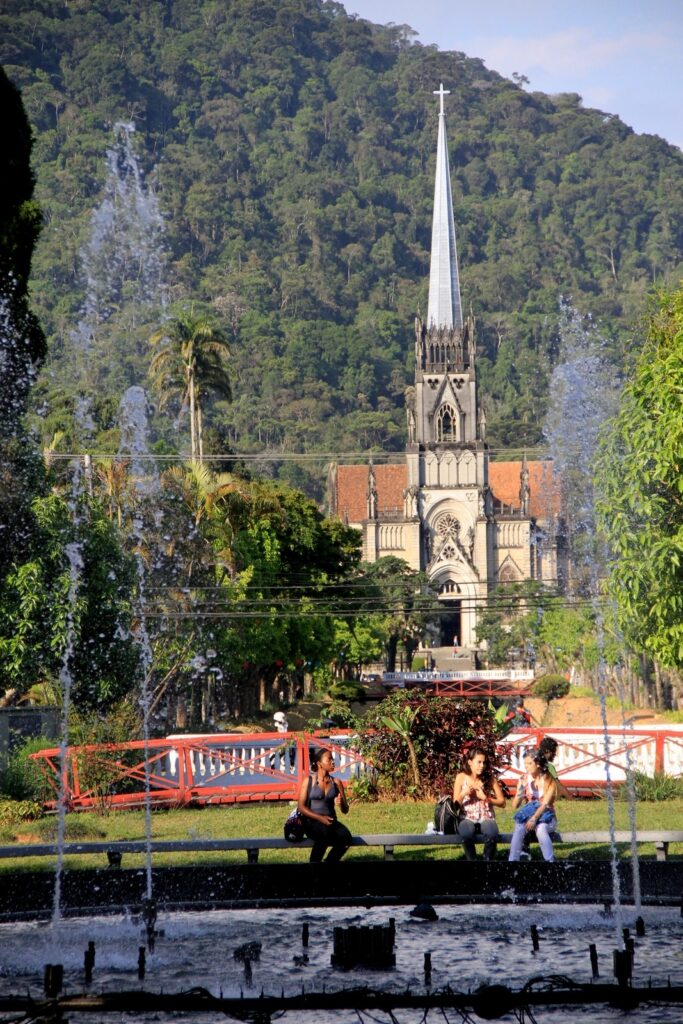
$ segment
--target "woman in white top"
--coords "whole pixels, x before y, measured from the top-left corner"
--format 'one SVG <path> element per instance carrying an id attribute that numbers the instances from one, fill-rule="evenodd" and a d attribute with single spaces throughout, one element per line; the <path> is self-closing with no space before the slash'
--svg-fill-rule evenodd
<path id="1" fill-rule="evenodd" d="M 460 808 L 457 829 L 462 838 L 465 857 L 469 860 L 476 860 L 474 837 L 478 832 L 485 837 L 484 850 L 484 860 L 491 860 L 495 858 L 499 830 L 495 820 L 494 807 L 505 808 L 505 798 L 498 780 L 493 776 L 488 766 L 487 755 L 484 749 L 477 747 L 472 750 L 467 758 L 467 770 L 457 774 L 453 788 L 453 800 Z"/>
<path id="2" fill-rule="evenodd" d="M 516 822 L 510 846 L 509 861 L 518 861 L 523 848 L 524 840 L 528 833 L 535 831 L 544 860 L 551 862 L 555 859 L 550 833 L 556 829 L 557 823 L 554 812 L 554 806 L 557 796 L 557 784 L 548 771 L 546 759 L 536 750 L 524 755 L 525 773 L 520 778 L 512 807 L 516 809 L 527 803 L 532 810 L 525 820 Z"/>

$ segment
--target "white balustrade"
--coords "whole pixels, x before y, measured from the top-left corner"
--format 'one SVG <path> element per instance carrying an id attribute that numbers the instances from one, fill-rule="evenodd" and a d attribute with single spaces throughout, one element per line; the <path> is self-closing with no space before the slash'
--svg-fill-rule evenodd
<path id="1" fill-rule="evenodd" d="M 301 745 L 295 745 L 293 761 L 286 743 L 292 741 L 281 734 L 270 734 L 250 743 L 233 736 L 212 743 L 209 749 L 190 749 L 190 762 L 193 780 L 198 783 L 216 778 L 218 784 L 241 777 L 243 784 L 251 779 L 260 783 L 274 772 L 299 776 Z M 663 739 L 662 768 L 668 775 L 683 776 L 683 726 L 667 726 L 660 727 L 626 728 L 610 726 L 608 730 L 610 774 L 611 782 L 620 783 L 625 780 L 627 767 L 638 771 L 650 776 L 654 775 L 657 755 L 657 732 L 665 732 Z M 554 763 L 564 783 L 605 785 L 607 778 L 603 730 L 597 729 L 590 731 L 563 729 L 547 730 L 558 742 L 558 752 Z M 349 746 L 349 735 L 332 735 L 309 742 L 330 746 L 335 755 L 337 775 L 346 780 L 359 776 L 366 769 L 363 761 Z M 536 746 L 539 732 L 510 732 L 501 743 L 512 746 L 510 766 L 513 775 L 524 771 L 524 755 Z M 171 747 L 166 755 L 169 775 L 178 778 L 179 750 Z M 176 736 L 168 739 L 204 739 L 200 737 Z"/>

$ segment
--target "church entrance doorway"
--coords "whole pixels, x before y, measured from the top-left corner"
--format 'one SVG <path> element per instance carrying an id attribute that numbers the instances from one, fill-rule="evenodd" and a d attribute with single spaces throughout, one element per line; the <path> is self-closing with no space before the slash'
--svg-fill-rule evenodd
<path id="1" fill-rule="evenodd" d="M 461 618 L 460 601 L 448 605 L 448 608 L 442 612 L 440 620 L 440 628 L 439 645 L 443 647 L 453 646 L 455 637 L 458 637 L 458 645 L 462 643 L 461 626 Z"/>

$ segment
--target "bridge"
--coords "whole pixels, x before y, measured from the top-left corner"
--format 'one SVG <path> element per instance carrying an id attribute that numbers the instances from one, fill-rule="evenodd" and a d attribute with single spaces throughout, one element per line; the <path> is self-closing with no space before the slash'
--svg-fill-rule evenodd
<path id="1" fill-rule="evenodd" d="M 381 676 L 381 684 L 386 692 L 391 692 L 397 689 L 417 689 L 434 696 L 469 698 L 510 698 L 530 696 L 535 676 L 533 670 L 476 670 L 472 669 L 449 671 L 437 669 L 428 671 L 402 672 L 384 672 Z"/>
<path id="2" fill-rule="evenodd" d="M 144 806 L 148 798 L 152 806 L 200 806 L 265 801 L 290 801 L 296 798 L 301 781 L 309 772 L 311 747 L 326 747 L 334 751 L 338 776 L 349 782 L 369 768 L 353 745 L 353 733 L 349 730 L 305 732 L 168 736 L 163 739 L 67 748 L 63 765 L 60 748 L 45 749 L 31 755 L 54 794 L 47 806 L 55 807 L 60 795 L 60 777 L 65 778 L 64 799 L 69 810 L 88 810 L 100 807 L 131 808 Z M 560 781 L 576 795 L 599 794 L 606 787 L 608 775 L 617 786 L 625 781 L 627 770 L 683 776 L 683 725 L 608 727 L 606 750 L 603 728 L 518 728 L 500 741 L 506 745 L 508 765 L 501 779 L 512 790 L 523 772 L 525 752 L 538 746 L 544 735 L 552 735 L 560 744 L 555 762 Z M 99 779 L 99 789 L 87 780 Z"/>

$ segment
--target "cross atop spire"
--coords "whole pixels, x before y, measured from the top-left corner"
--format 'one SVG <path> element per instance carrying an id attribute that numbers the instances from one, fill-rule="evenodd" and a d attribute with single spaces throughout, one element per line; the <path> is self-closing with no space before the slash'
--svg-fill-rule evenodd
<path id="1" fill-rule="evenodd" d="M 440 83 L 440 87 L 439 90 L 434 90 L 432 94 L 440 96 L 440 114 L 442 115 L 445 113 L 444 108 L 444 98 L 446 95 L 450 95 L 450 90 L 444 90 L 443 83 Z"/>
<path id="2" fill-rule="evenodd" d="M 440 100 L 434 199 L 427 327 L 463 329 L 463 323 L 460 295 L 456 245 L 446 134 L 444 107 L 444 96 L 451 94 L 441 83 L 439 90 L 433 90 Z"/>

